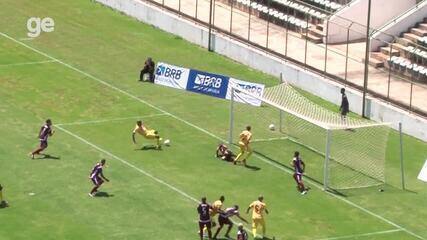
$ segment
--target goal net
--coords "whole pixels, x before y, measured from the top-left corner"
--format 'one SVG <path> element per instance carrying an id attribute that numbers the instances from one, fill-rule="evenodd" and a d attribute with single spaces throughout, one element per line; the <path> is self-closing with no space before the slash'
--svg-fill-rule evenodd
<path id="1" fill-rule="evenodd" d="M 241 89 L 232 88 L 230 111 L 229 143 L 238 143 L 238 134 L 249 124 L 252 128 L 253 138 L 251 143 L 255 153 L 276 163 L 290 168 L 290 163 L 294 151 L 300 151 L 307 166 L 306 177 L 323 184 L 325 188 L 340 189 L 366 187 L 385 183 L 385 155 L 390 127 L 384 123 L 376 123 L 369 120 L 349 117 L 342 119 L 340 114 L 329 110 L 318 105 L 304 96 L 288 84 L 284 83 L 273 87 L 266 88 L 262 96 L 257 96 Z M 258 107 L 243 103 L 248 97 L 260 100 L 262 104 Z M 269 129 L 271 124 L 275 126 L 274 130 Z"/>

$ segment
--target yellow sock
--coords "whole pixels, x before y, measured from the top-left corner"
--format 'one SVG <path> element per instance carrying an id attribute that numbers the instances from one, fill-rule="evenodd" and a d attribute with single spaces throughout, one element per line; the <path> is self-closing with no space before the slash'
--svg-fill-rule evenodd
<path id="1" fill-rule="evenodd" d="M 236 157 L 234 161 L 236 162 L 239 161 L 242 156 L 243 156 L 244 152 L 240 152 Z"/>
<path id="2" fill-rule="evenodd" d="M 256 228 L 252 228 L 252 232 L 255 239 L 256 236 L 257 230 Z"/>

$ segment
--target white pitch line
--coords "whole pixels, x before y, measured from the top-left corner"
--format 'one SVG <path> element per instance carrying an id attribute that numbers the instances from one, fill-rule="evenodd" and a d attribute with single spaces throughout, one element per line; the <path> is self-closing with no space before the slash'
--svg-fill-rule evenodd
<path id="1" fill-rule="evenodd" d="M 28 65 L 32 65 L 48 63 L 56 62 L 56 60 L 47 60 L 45 61 L 38 61 L 28 62 L 16 63 L 4 64 L 0 64 L 0 67 L 18 66 Z"/>
<path id="2" fill-rule="evenodd" d="M 132 168 L 143 174 L 148 177 L 161 184 L 164 185 L 178 193 L 193 201 L 198 202 L 199 202 L 197 199 L 191 196 L 179 189 L 175 187 L 168 183 L 167 183 L 151 174 L 140 168 L 139 168 L 123 159 L 113 154 L 90 142 L 76 134 L 75 134 L 60 126 L 55 126 L 59 129 L 68 134 L 81 141 L 99 151 L 105 154 L 110 156 L 115 159 Z"/>
<path id="3" fill-rule="evenodd" d="M 250 141 L 253 142 L 266 142 L 273 141 L 282 140 L 286 140 L 290 138 L 286 137 L 275 137 L 277 138 L 273 138 L 257 139 Z"/>
<path id="4" fill-rule="evenodd" d="M 188 199 L 193 201 L 194 202 L 199 203 L 200 201 L 183 191 L 176 187 L 158 178 L 146 171 L 130 163 L 124 159 L 119 157 L 116 155 L 92 143 L 76 134 L 73 133 L 62 127 L 57 125 L 56 127 L 66 133 L 72 136 L 86 144 L 103 153 L 110 156 L 115 159 L 128 166 L 159 183 L 167 187 L 180 194 Z M 244 227 L 247 231 L 251 230 L 245 227 Z M 232 220 L 234 223 L 236 223 L 236 221 Z"/>
<path id="5" fill-rule="evenodd" d="M 204 129 L 185 120 L 162 109 L 153 105 L 138 97 L 111 84 L 98 78 L 75 67 L 47 54 L 28 45 L 0 31 L 0 35 L 16 43 L 34 51 L 46 57 L 56 61 L 61 64 L 92 79 L 121 93 L 146 105 L 163 113 L 168 114 L 172 117 L 202 132 L 214 138 L 223 142 L 227 142 L 226 141 Z M 419 239 L 423 240 L 427 240 L 411 231 L 369 210 L 340 196 L 334 194 L 327 191 L 324 191 L 328 194 L 358 209 L 387 223 Z M 255 155 L 257 158 L 266 163 L 288 173 L 293 174 L 287 169 L 281 166 L 259 156 Z M 308 179 L 305 181 L 309 182 L 318 188 L 323 190 L 323 187 L 314 182 Z"/>
<path id="6" fill-rule="evenodd" d="M 79 125 L 92 124 L 108 122 L 119 121 L 133 119 L 143 119 L 155 117 L 160 116 L 166 116 L 169 114 L 161 113 L 160 114 L 156 114 L 141 116 L 136 116 L 117 118 L 105 119 L 86 121 L 81 121 L 66 123 L 55 124 L 55 126 L 64 126 Z"/>
<path id="7" fill-rule="evenodd" d="M 391 230 L 382 231 L 367 233 L 361 234 L 349 235 L 345 236 L 333 237 L 328 238 L 316 239 L 317 240 L 335 240 L 348 239 L 364 237 L 376 235 L 385 234 L 393 233 L 403 231 L 400 229 L 395 229 Z"/>

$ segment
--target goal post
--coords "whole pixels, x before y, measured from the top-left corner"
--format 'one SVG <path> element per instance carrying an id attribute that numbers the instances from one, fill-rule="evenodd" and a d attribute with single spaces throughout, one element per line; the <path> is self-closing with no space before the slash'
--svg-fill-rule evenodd
<path id="1" fill-rule="evenodd" d="M 255 152 L 289 168 L 293 151 L 302 151 L 303 158 L 308 167 L 306 175 L 324 186 L 325 189 L 340 189 L 364 187 L 382 184 L 385 180 L 385 158 L 388 136 L 390 129 L 388 123 L 377 123 L 363 119 L 353 118 L 341 119 L 340 114 L 326 109 L 310 101 L 289 85 L 285 83 L 270 88 L 266 88 L 263 96 L 257 96 L 241 89 L 233 88 L 230 105 L 230 119 L 228 139 L 230 143 L 238 143 L 238 133 L 248 125 L 252 126 L 253 139 L 251 144 Z M 236 101 L 236 98 L 243 99 L 242 94 L 258 99 L 263 103 L 258 107 Z M 275 125 L 275 130 L 268 129 L 271 124 Z"/>

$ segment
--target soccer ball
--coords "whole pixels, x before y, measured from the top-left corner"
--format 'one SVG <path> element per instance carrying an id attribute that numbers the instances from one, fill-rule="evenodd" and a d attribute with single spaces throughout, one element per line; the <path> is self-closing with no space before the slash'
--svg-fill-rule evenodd
<path id="1" fill-rule="evenodd" d="M 269 127 L 270 130 L 273 131 L 275 130 L 275 125 L 274 124 L 270 124 Z"/>
<path id="2" fill-rule="evenodd" d="M 167 138 L 164 142 L 165 147 L 166 146 L 170 146 L 170 140 L 168 139 Z"/>

